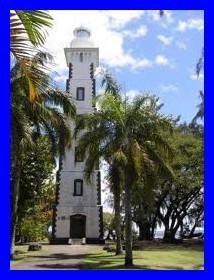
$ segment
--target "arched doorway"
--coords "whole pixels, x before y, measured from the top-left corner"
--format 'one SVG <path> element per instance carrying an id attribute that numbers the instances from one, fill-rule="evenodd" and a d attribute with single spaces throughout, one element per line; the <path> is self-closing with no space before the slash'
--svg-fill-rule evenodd
<path id="1" fill-rule="evenodd" d="M 70 238 L 82 238 L 86 236 L 86 216 L 84 215 L 79 214 L 75 214 L 75 215 L 70 216 Z"/>

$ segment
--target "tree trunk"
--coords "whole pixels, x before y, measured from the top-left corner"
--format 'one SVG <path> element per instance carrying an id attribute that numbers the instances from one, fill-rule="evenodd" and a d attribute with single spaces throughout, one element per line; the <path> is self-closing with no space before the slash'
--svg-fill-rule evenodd
<path id="1" fill-rule="evenodd" d="M 187 238 L 191 238 L 194 237 L 194 232 L 197 224 L 195 223 L 190 232 L 187 236 Z"/>
<path id="2" fill-rule="evenodd" d="M 178 228 L 177 226 L 174 228 L 170 228 L 169 226 L 169 222 L 168 222 L 164 224 L 165 228 L 164 234 L 163 241 L 171 243 L 169 242 L 172 242 L 172 244 L 175 240 L 176 239 L 175 236 L 176 233 Z"/>
<path id="3" fill-rule="evenodd" d="M 133 265 L 132 246 L 132 226 L 131 207 L 131 189 L 128 178 L 127 177 L 128 175 L 126 171 L 125 195 L 125 261 L 124 265 L 127 267 L 129 267 Z"/>
<path id="4" fill-rule="evenodd" d="M 169 221 L 168 220 L 164 222 L 163 221 L 165 229 L 164 232 L 163 241 L 168 242 L 170 242 L 171 238 L 171 233 L 169 227 Z"/>
<path id="5" fill-rule="evenodd" d="M 120 187 L 121 186 L 117 185 L 114 191 L 114 202 L 115 214 L 116 232 L 116 255 L 122 254 L 123 253 L 122 249 L 121 234 L 121 224 L 120 207 Z"/>
<path id="6" fill-rule="evenodd" d="M 139 240 L 151 240 L 151 226 L 149 222 L 145 219 L 140 220 L 142 221 L 137 222 L 137 223 L 139 227 Z"/>
<path id="7" fill-rule="evenodd" d="M 175 233 L 169 230 L 165 230 L 164 234 L 163 241 L 171 243 L 170 242 L 176 241 L 175 240 Z"/>
<path id="8" fill-rule="evenodd" d="M 17 216 L 18 204 L 20 188 L 21 168 L 21 164 L 19 159 L 16 159 L 14 167 L 12 174 L 11 193 L 11 200 L 10 205 L 11 203 L 10 224 L 10 255 L 12 259 L 13 255 L 13 254 L 15 242 L 16 227 L 17 221 Z"/>
<path id="9" fill-rule="evenodd" d="M 156 229 L 157 217 L 155 216 L 152 220 L 151 233 L 151 239 L 153 240 L 154 239 L 155 229 Z"/>

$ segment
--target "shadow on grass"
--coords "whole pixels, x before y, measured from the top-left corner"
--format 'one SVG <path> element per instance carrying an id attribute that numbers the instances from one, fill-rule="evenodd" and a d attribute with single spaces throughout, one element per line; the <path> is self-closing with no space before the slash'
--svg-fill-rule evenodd
<path id="1" fill-rule="evenodd" d="M 151 268 L 146 266 L 134 265 L 130 267 L 125 267 L 123 263 L 124 263 L 124 255 L 116 256 L 109 253 L 109 254 L 104 256 L 103 254 L 86 254 L 85 257 L 86 258 L 85 262 L 82 266 L 81 268 L 84 269 L 93 269 L 97 270 L 104 269 L 104 270 L 108 269 L 117 269 L 132 270 L 147 269 L 152 270 Z"/>
<path id="2" fill-rule="evenodd" d="M 28 260 L 31 259 L 31 261 L 29 262 L 27 262 L 23 265 L 26 266 L 27 264 L 31 266 L 29 267 L 34 267 L 37 269 L 41 268 L 52 269 L 80 269 L 82 265 L 79 260 L 80 260 L 86 255 L 84 254 L 78 254 L 72 255 L 61 253 L 56 253 L 58 254 L 40 255 L 32 256 L 28 256 Z M 69 260 L 73 261 L 75 263 L 66 263 L 66 261 L 70 261 Z M 24 258 L 20 259 L 18 260 L 23 260 Z M 56 263 L 52 263 L 55 261 L 56 261 Z M 37 263 L 40 262 L 42 263 Z"/>
<path id="3" fill-rule="evenodd" d="M 65 270 L 72 269 L 81 269 L 81 266 L 83 265 L 79 264 L 64 264 L 58 263 L 54 264 L 50 264 L 44 263 L 46 264 L 39 264 L 34 266 L 38 268 L 54 269 L 67 269 Z"/>
<path id="4" fill-rule="evenodd" d="M 58 254 L 40 255 L 35 256 L 36 257 L 36 258 L 41 259 L 52 259 L 61 260 L 78 259 L 82 259 L 85 255 L 85 253 L 81 254 L 79 254 L 71 255 L 62 253 L 58 253 Z M 30 257 L 34 257 L 34 256 L 32 256 Z"/>
<path id="5" fill-rule="evenodd" d="M 163 266 L 161 265 L 148 265 L 144 264 L 140 265 L 136 264 L 130 267 L 125 267 L 124 264 L 124 255 L 119 256 L 115 256 L 115 255 L 110 253 L 103 255 L 103 253 L 98 253 L 96 254 L 86 254 L 85 257 L 85 261 L 81 269 L 93 269 L 97 270 L 95 269 L 112 270 L 116 269 L 125 270 L 196 270 L 203 269 L 203 265 L 196 265 L 191 268 L 186 268 L 181 265 L 177 265 L 173 264 L 171 265 L 167 265 L 163 264 Z M 134 258 L 134 262 L 142 258 L 134 257 Z M 144 260 L 147 259 L 144 256 Z"/>
<path id="6" fill-rule="evenodd" d="M 17 255 L 19 256 L 15 256 L 10 260 L 13 262 L 20 261 L 25 259 L 29 256 L 25 255 Z"/>
<path id="7" fill-rule="evenodd" d="M 168 251 L 174 251 L 176 248 L 176 251 L 183 251 L 187 250 L 198 251 L 204 251 L 204 246 L 200 244 L 195 245 L 187 244 L 183 245 L 171 244 L 164 244 L 164 243 L 155 247 L 153 244 L 148 244 L 147 246 L 143 246 L 138 250 L 143 251 L 157 251 L 161 250 Z"/>

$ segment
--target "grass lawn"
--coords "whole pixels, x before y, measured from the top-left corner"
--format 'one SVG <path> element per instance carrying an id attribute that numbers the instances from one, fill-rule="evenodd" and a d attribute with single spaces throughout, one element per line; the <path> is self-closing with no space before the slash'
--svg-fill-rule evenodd
<path id="1" fill-rule="evenodd" d="M 203 269 L 204 264 L 203 255 L 203 247 L 201 246 L 194 247 L 194 246 L 187 247 L 182 245 L 172 246 L 171 247 L 166 245 L 159 248 L 155 248 L 151 247 L 136 251 L 133 251 L 134 266 L 129 269 L 137 269 L 160 270 L 182 270 Z M 92 250 L 85 256 L 83 268 L 86 269 L 124 269 L 123 262 L 124 264 L 124 255 L 119 256 L 115 256 L 115 252 L 110 252 L 104 251 L 102 247 Z"/>

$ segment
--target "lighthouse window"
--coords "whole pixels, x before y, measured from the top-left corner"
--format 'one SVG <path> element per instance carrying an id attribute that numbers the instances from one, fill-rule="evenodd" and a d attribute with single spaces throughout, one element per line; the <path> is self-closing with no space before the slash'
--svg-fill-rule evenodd
<path id="1" fill-rule="evenodd" d="M 83 53 L 80 53 L 80 62 L 83 62 Z"/>
<path id="2" fill-rule="evenodd" d="M 83 157 L 80 152 L 78 148 L 76 146 L 75 149 L 75 162 L 83 162 Z"/>
<path id="3" fill-rule="evenodd" d="M 83 87 L 77 87 L 76 94 L 76 100 L 80 101 L 84 100 L 85 92 L 85 88 Z"/>
<path id="4" fill-rule="evenodd" d="M 83 194 L 83 180 L 79 179 L 75 179 L 77 180 L 74 180 L 74 196 L 82 196 Z"/>

